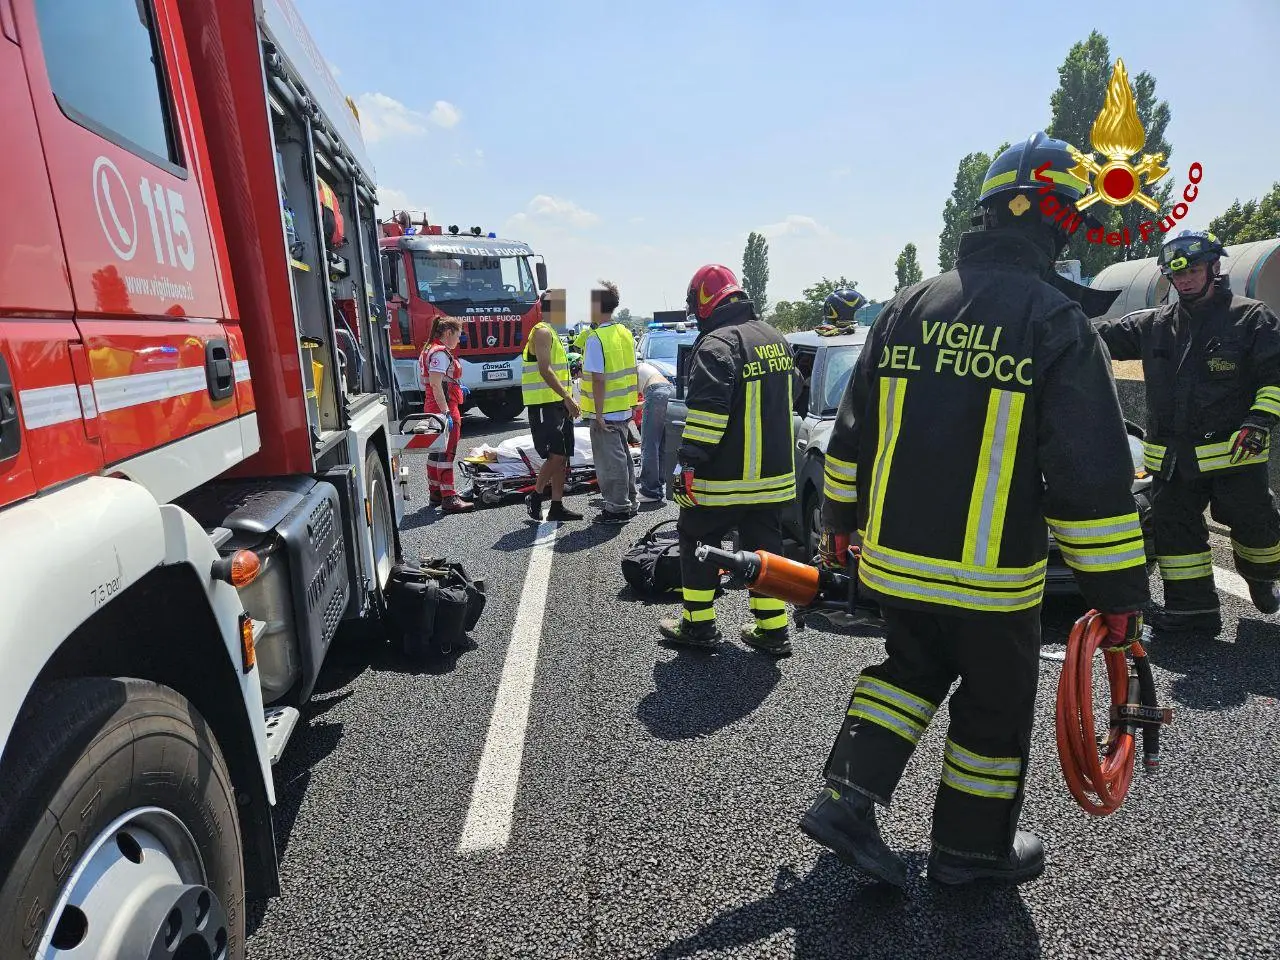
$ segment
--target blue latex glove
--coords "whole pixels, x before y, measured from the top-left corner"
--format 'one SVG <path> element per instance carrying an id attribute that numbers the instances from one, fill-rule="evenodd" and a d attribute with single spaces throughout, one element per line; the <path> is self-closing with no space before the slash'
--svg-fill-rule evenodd
<path id="1" fill-rule="evenodd" d="M 462 395 L 464 401 L 469 398 L 470 394 L 472 392 L 470 388 L 462 384 L 460 387 Z"/>

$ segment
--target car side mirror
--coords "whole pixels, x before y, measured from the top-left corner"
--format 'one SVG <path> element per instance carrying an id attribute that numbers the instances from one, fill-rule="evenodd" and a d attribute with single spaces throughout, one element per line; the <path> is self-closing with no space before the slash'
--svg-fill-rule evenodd
<path id="1" fill-rule="evenodd" d="M 539 261 L 535 265 L 535 269 L 538 287 L 539 291 L 545 291 L 548 287 L 548 282 L 546 266 L 544 262 Z"/>

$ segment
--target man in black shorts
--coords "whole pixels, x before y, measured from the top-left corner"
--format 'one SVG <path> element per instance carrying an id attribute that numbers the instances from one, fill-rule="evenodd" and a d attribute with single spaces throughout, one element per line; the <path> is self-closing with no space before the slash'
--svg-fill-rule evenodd
<path id="1" fill-rule="evenodd" d="M 583 516 L 566 509 L 562 504 L 563 490 L 574 448 L 574 420 L 579 416 L 579 408 L 572 395 L 568 356 L 564 346 L 552 327 L 545 322 L 539 322 L 532 330 L 523 355 L 522 374 L 522 390 L 536 453 L 543 459 L 532 491 L 525 498 L 530 518 L 542 521 L 542 503 L 548 487 L 551 493 L 551 502 L 546 521 L 580 520 Z"/>

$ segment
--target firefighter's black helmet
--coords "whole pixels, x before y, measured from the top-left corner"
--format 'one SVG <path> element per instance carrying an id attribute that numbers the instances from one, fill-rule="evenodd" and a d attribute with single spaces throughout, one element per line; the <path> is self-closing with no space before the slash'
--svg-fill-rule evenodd
<path id="1" fill-rule="evenodd" d="M 1053 180 L 1050 193 L 1057 201 L 1059 211 L 1064 207 L 1075 209 L 1076 205 L 1089 191 L 1090 185 L 1071 171 L 1078 165 L 1068 142 L 1052 138 L 1042 131 L 1038 131 L 1025 140 L 1004 150 L 990 165 L 983 179 L 977 203 L 985 211 L 999 211 L 1000 219 L 1007 223 L 1040 222 L 1053 218 L 1044 216 L 1041 210 L 1042 190 L 1046 185 L 1045 179 Z M 1092 226 L 1098 226 L 1098 221 L 1086 212 L 1081 216 Z"/>
<path id="2" fill-rule="evenodd" d="M 825 322 L 833 324 L 856 324 L 856 312 L 867 303 L 867 298 L 855 289 L 848 287 L 835 289 L 826 299 L 823 310 L 823 317 Z"/>
<path id="3" fill-rule="evenodd" d="M 1068 142 L 1051 138 L 1039 130 L 1025 141 L 1008 148 L 991 163 L 984 177 L 978 200 L 979 205 L 989 206 L 999 202 L 999 198 L 1027 190 L 1039 191 L 1046 184 L 1036 176 L 1036 170 L 1046 164 L 1050 164 L 1039 176 L 1053 179 L 1055 186 L 1054 191 L 1073 204 L 1081 199 L 1089 190 L 1089 184 L 1070 172 L 1077 163 L 1071 153 Z"/>
<path id="4" fill-rule="evenodd" d="M 1223 246 L 1217 237 L 1211 232 L 1184 230 L 1177 236 L 1165 242 L 1160 251 L 1158 262 L 1161 273 L 1166 277 L 1171 277 L 1177 273 L 1201 262 L 1212 263 L 1227 255 Z"/>

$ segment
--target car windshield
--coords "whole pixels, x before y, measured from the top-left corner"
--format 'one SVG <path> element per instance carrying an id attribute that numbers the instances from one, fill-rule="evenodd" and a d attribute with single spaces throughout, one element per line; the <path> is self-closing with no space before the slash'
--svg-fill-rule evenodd
<path id="1" fill-rule="evenodd" d="M 538 295 L 526 257 L 490 257 L 416 251 L 413 256 L 415 279 L 419 297 L 433 303 L 461 300 L 476 302 L 514 301 L 527 303 L 536 300 Z"/>
<path id="2" fill-rule="evenodd" d="M 842 347 L 832 347 L 827 353 L 820 394 L 822 401 L 822 415 L 833 415 L 838 411 L 839 405 L 849 381 L 852 370 L 862 350 L 862 344 Z"/>
<path id="3" fill-rule="evenodd" d="M 692 344 L 697 338 L 697 331 L 688 331 L 684 333 L 665 333 L 657 335 L 650 334 L 646 339 L 643 355 L 643 359 L 654 359 L 675 362 L 678 354 L 678 348 L 680 344 Z"/>

